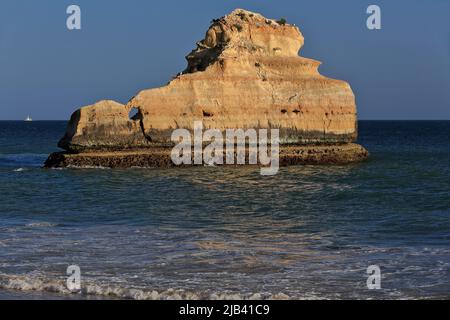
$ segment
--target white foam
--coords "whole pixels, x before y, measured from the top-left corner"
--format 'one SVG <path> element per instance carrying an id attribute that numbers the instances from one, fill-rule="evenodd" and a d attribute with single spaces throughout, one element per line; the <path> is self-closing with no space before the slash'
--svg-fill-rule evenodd
<path id="1" fill-rule="evenodd" d="M 56 224 L 48 222 L 34 222 L 26 225 L 26 227 L 33 228 L 40 228 L 51 227 L 55 227 L 56 225 Z"/>
<path id="2" fill-rule="evenodd" d="M 72 169 L 91 169 L 104 170 L 108 170 L 112 169 L 110 167 L 98 166 L 88 166 L 90 165 L 80 166 L 68 165 L 67 168 Z"/>
<path id="3" fill-rule="evenodd" d="M 81 293 L 79 294 L 123 299 L 144 300 L 197 300 L 201 299 L 212 300 L 257 300 L 261 299 L 282 300 L 290 299 L 290 297 L 282 293 L 275 294 L 259 293 L 248 294 L 230 293 L 207 293 L 188 291 L 180 289 L 169 289 L 160 291 L 148 289 L 134 288 L 127 288 L 114 285 L 109 285 L 99 284 L 89 281 L 83 281 Z M 72 294 L 67 288 L 65 284 L 65 279 L 46 279 L 41 277 L 22 275 L 14 275 L 0 274 L 0 288 L 6 290 L 29 291 L 33 291 L 55 293 L 68 295 Z"/>

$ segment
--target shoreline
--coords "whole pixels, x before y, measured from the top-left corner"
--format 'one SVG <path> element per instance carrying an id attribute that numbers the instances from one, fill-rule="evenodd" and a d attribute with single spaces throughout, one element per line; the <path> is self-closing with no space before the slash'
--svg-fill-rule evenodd
<path id="1" fill-rule="evenodd" d="M 81 300 L 79 299 L 85 300 L 100 299 L 103 297 L 89 297 L 85 296 L 85 297 L 78 295 L 70 295 L 57 293 L 53 293 L 46 291 L 28 291 L 8 289 L 0 289 L 0 300 Z"/>

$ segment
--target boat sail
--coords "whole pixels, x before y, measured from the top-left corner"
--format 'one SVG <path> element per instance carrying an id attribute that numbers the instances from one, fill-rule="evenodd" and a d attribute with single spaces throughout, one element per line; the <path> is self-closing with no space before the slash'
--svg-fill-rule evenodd
<path id="1" fill-rule="evenodd" d="M 32 118 L 28 115 L 26 119 L 23 121 L 29 122 L 33 121 Z"/>

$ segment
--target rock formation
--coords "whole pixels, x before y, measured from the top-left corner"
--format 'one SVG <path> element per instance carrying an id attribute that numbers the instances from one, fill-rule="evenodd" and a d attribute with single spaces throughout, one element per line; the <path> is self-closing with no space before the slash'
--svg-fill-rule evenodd
<path id="1" fill-rule="evenodd" d="M 80 109 L 73 114 L 66 133 L 58 145 L 70 152 L 87 152 L 138 149 L 150 150 L 171 144 L 170 137 L 173 130 L 178 128 L 193 129 L 194 121 L 202 121 L 205 129 L 274 128 L 280 129 L 280 144 L 302 146 L 348 144 L 357 139 L 357 118 L 354 94 L 347 82 L 328 78 L 319 74 L 318 69 L 320 62 L 299 56 L 299 52 L 305 41 L 298 27 L 285 22 L 268 19 L 256 13 L 238 9 L 228 15 L 213 21 L 204 38 L 186 58 L 188 63 L 186 70 L 178 75 L 164 87 L 141 91 L 125 105 L 110 101 L 103 101 Z M 137 110 L 136 116 L 130 119 L 128 115 L 133 108 Z M 359 161 L 367 156 L 367 152 L 360 151 Z"/>
<path id="2" fill-rule="evenodd" d="M 149 142 L 144 136 L 139 119 L 129 119 L 129 113 L 127 107 L 121 104 L 110 100 L 105 101 L 101 101 L 93 105 L 80 108 L 71 117 L 65 134 L 59 143 L 60 147 L 76 151 L 82 151 L 91 148 L 121 149 L 133 147 L 141 147 L 148 146 Z"/>

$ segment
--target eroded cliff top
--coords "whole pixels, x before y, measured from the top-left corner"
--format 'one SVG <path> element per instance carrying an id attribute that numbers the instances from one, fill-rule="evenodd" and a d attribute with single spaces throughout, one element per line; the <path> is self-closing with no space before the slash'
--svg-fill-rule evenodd
<path id="1" fill-rule="evenodd" d="M 278 20 L 268 19 L 257 13 L 241 9 L 236 9 L 231 13 L 219 19 L 214 19 L 203 40 L 197 42 L 197 48 L 186 57 L 188 61 L 188 66 L 185 72 L 191 72 L 202 71 L 221 55 L 225 56 L 230 55 L 244 55 L 248 54 L 255 55 L 268 56 L 297 57 L 300 49 L 304 43 L 304 38 L 300 31 L 296 26 L 288 24 L 285 20 Z"/>

